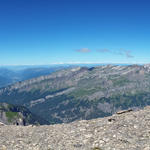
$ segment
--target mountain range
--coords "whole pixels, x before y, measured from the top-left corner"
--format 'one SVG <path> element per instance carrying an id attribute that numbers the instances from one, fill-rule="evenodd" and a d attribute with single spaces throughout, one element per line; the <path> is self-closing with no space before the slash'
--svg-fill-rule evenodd
<path id="1" fill-rule="evenodd" d="M 58 70 L 69 67 L 67 66 L 13 66 L 15 67 L 3 66 L 5 67 L 0 67 L 0 87 L 4 87 L 15 83 L 17 82 L 26 80 L 37 77 L 44 75 L 47 75 Z"/>
<path id="2" fill-rule="evenodd" d="M 15 83 L 15 84 L 0 89 L 0 102 L 3 102 L 11 104 L 20 105 L 27 107 L 32 113 L 36 114 L 46 120 L 51 124 L 58 123 L 66 123 L 71 122 L 77 120 L 81 120 L 85 119 L 87 120 L 111 115 L 120 110 L 130 108 L 134 109 L 138 109 L 150 104 L 150 65 L 130 65 L 126 66 L 114 65 L 103 65 L 105 66 L 87 67 L 79 67 L 63 69 L 52 73 L 50 75 L 46 75 Z"/>

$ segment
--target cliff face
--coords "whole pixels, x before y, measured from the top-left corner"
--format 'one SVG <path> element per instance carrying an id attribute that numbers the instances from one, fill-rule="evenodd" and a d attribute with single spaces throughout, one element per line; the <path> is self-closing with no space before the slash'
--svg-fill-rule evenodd
<path id="1" fill-rule="evenodd" d="M 43 124 L 48 124 L 48 122 L 42 119 L 41 119 L 35 115 L 31 113 L 28 109 L 22 106 L 18 106 L 12 105 L 5 103 L 0 103 L 0 122 L 1 122 L 8 125 L 21 125 L 25 126 L 31 124 L 36 124 L 34 125 Z"/>
<path id="2" fill-rule="evenodd" d="M 150 107 L 146 107 L 142 110 L 136 111 L 127 111 L 116 114 L 110 117 L 106 117 L 101 119 L 97 119 L 85 121 L 76 121 L 72 123 L 68 124 L 61 124 L 46 126 L 25 126 L 27 127 L 19 126 L 14 126 L 0 125 L 0 149 L 7 150 L 38 150 L 149 150 L 150 148 Z"/>

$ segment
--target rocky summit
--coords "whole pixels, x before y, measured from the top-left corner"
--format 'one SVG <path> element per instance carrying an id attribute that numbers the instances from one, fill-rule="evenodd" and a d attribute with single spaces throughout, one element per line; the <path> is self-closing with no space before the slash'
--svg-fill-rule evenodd
<path id="1" fill-rule="evenodd" d="M 3 150 L 150 150 L 150 106 L 148 106 L 143 109 L 136 111 L 128 110 L 130 111 L 122 111 L 112 116 L 98 119 L 77 121 L 68 124 L 64 124 L 37 126 L 20 126 L 8 125 L 0 124 L 0 149 Z"/>

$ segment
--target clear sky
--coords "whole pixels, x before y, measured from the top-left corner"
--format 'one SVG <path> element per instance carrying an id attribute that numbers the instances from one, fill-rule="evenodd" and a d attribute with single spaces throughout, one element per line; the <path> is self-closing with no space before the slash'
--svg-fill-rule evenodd
<path id="1" fill-rule="evenodd" d="M 128 63 L 150 63 L 150 0 L 0 0 L 0 65 L 8 65 L 39 64 L 62 63 L 70 62 L 75 63 L 79 62 L 84 63 Z"/>

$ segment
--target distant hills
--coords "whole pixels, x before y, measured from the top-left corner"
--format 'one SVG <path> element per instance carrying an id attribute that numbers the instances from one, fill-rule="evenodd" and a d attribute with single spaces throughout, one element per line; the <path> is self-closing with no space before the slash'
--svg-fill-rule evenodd
<path id="1" fill-rule="evenodd" d="M 105 66 L 90 67 L 92 68 L 84 67 L 79 67 L 64 69 L 54 72 L 49 75 L 42 76 L 14 84 L 5 88 L 1 88 L 0 93 L 0 102 L 6 102 L 12 104 L 22 105 L 27 107 L 31 112 L 36 114 L 41 117 L 53 124 L 54 123 L 58 123 L 71 122 L 75 120 L 89 119 L 101 117 L 108 116 L 114 113 L 119 110 L 131 108 L 138 109 L 147 105 L 150 105 L 150 65 L 130 65 L 126 66 L 112 65 L 103 65 Z"/>
<path id="2" fill-rule="evenodd" d="M 6 67 L 8 66 L 5 67 L 0 67 L 0 87 L 4 87 L 17 82 L 20 81 L 22 81 L 37 77 L 44 75 L 47 75 L 51 73 L 64 68 L 68 66 L 17 66 L 15 67 L 11 66 Z"/>

